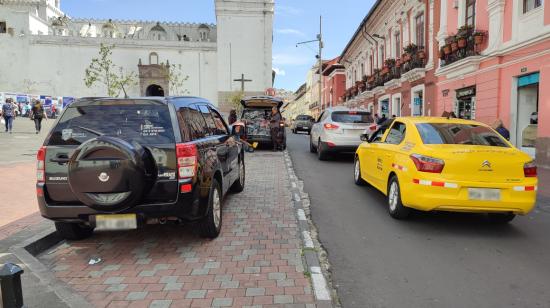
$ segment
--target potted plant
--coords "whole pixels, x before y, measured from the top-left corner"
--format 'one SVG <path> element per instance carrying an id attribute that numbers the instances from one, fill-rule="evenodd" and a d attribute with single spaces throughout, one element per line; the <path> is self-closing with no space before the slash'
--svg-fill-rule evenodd
<path id="1" fill-rule="evenodd" d="M 404 48 L 405 53 L 410 55 L 415 53 L 417 51 L 418 47 L 413 43 L 412 43 L 408 45 Z"/>
<path id="2" fill-rule="evenodd" d="M 477 45 L 478 45 L 482 44 L 484 39 L 485 33 L 481 31 L 475 31 L 473 34 L 474 39 L 474 43 Z"/>
<path id="3" fill-rule="evenodd" d="M 384 63 L 385 63 L 385 67 L 386 67 L 390 68 L 395 66 L 396 60 L 391 58 L 387 58 L 389 59 L 386 59 Z"/>
<path id="4" fill-rule="evenodd" d="M 368 78 L 367 75 L 363 75 L 362 77 L 362 81 L 365 82 L 366 82 Z"/>
<path id="5" fill-rule="evenodd" d="M 471 35 L 474 29 L 473 30 L 473 26 L 469 25 L 463 25 L 463 26 L 459 28 L 457 34 L 465 38 L 466 38 Z"/>
<path id="6" fill-rule="evenodd" d="M 397 68 L 401 67 L 401 59 L 396 59 L 395 65 Z"/>
<path id="7" fill-rule="evenodd" d="M 445 55 L 449 55 L 451 52 L 451 45 L 449 44 L 447 44 L 443 46 L 443 50 Z"/>
<path id="8" fill-rule="evenodd" d="M 466 36 L 462 34 L 458 34 L 457 36 L 457 40 L 458 48 L 465 48 L 467 44 Z"/>
<path id="9" fill-rule="evenodd" d="M 411 58 L 411 57 L 409 53 L 405 52 L 402 56 L 402 62 L 405 63 L 409 62 Z"/>
<path id="10" fill-rule="evenodd" d="M 441 47 L 439 51 L 439 57 L 441 60 L 445 59 L 445 57 L 446 55 L 444 51 L 444 47 Z"/>
<path id="11" fill-rule="evenodd" d="M 458 49 L 458 43 L 456 37 L 457 36 L 453 36 L 451 42 L 451 50 L 452 52 L 456 52 Z"/>
<path id="12" fill-rule="evenodd" d="M 368 77 L 367 82 L 370 84 L 374 82 L 375 80 L 375 76 L 374 74 L 369 76 Z"/>

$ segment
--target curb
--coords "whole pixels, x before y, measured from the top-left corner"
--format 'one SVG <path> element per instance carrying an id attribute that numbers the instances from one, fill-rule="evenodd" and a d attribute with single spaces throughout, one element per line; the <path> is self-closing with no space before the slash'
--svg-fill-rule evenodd
<path id="1" fill-rule="evenodd" d="M 92 307 L 92 305 L 82 296 L 76 292 L 67 285 L 55 277 L 55 275 L 42 263 L 35 256 L 39 254 L 64 240 L 57 234 L 52 225 L 35 235 L 10 247 L 9 252 L 19 259 L 39 281 L 50 288 L 57 296 L 61 301 L 69 307 L 82 308 Z"/>
<path id="2" fill-rule="evenodd" d="M 326 257 L 328 255 L 317 238 L 317 233 L 309 214 L 309 210 L 310 202 L 308 194 L 303 191 L 303 182 L 299 180 L 294 171 L 289 153 L 285 149 L 284 154 L 284 159 L 291 185 L 290 189 L 295 210 L 295 214 L 298 221 L 299 230 L 303 244 L 303 256 L 308 270 L 311 276 L 311 280 L 317 302 L 322 307 L 326 306 L 329 307 L 338 306 L 336 291 L 332 286 L 330 271 L 330 266 Z"/>

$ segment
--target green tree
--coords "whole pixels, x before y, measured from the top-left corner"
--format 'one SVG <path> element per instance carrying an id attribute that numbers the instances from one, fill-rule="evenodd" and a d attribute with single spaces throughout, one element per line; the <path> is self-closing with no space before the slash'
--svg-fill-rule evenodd
<path id="1" fill-rule="evenodd" d="M 189 94 L 189 91 L 184 87 L 184 83 L 189 79 L 189 75 L 184 75 L 182 71 L 182 64 L 174 65 L 176 64 L 171 64 L 169 68 L 169 77 L 170 95 L 178 96 L 179 95 L 184 95 Z"/>
<path id="2" fill-rule="evenodd" d="M 115 47 L 114 45 L 106 45 L 102 43 L 99 50 L 99 57 L 93 58 L 89 66 L 85 71 L 85 76 L 84 81 L 86 86 L 89 88 L 97 84 L 100 84 L 105 86 L 107 90 L 107 95 L 110 97 L 118 97 L 122 90 L 127 98 L 126 89 L 128 87 L 137 84 L 135 72 L 126 73 L 122 68 L 114 64 L 111 58 L 112 52 Z"/>
<path id="3" fill-rule="evenodd" d="M 242 107 L 241 100 L 245 97 L 244 92 L 240 91 L 235 91 L 229 98 L 229 102 L 231 106 L 231 108 L 236 110 L 237 114 L 240 114 L 241 110 L 242 112 Z"/>

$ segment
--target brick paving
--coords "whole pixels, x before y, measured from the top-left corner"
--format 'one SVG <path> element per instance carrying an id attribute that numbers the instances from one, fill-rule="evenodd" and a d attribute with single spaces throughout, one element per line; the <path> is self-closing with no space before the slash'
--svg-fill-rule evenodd
<path id="1" fill-rule="evenodd" d="M 191 225 L 185 226 L 170 225 L 150 226 L 137 230 L 120 232 L 96 232 L 93 237 L 85 241 L 64 243 L 41 255 L 40 259 L 54 271 L 56 277 L 67 283 L 96 307 L 213 307 L 280 306 L 289 305 L 304 306 L 315 303 L 310 280 L 304 272 L 301 245 L 296 218 L 291 201 L 288 177 L 282 154 L 261 152 L 247 155 L 247 180 L 245 190 L 240 194 L 228 194 L 223 211 L 223 226 L 221 235 L 216 240 L 204 240 L 195 235 Z M 104 261 L 95 265 L 88 265 L 88 260 L 98 256 Z"/>

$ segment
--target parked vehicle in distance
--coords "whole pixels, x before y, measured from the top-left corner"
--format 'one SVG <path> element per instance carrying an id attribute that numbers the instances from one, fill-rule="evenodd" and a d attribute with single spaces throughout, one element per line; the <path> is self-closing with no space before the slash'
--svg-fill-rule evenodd
<path id="1" fill-rule="evenodd" d="M 104 230 L 133 229 L 143 224 L 173 222 L 196 222 L 200 235 L 213 239 L 218 236 L 222 223 L 221 202 L 228 191 L 241 192 L 245 184 L 245 164 L 242 146 L 229 132 L 226 124 L 214 106 L 204 99 L 195 97 L 164 98 L 113 99 L 107 98 L 94 98 L 77 100 L 66 108 L 37 154 L 37 191 L 39 208 L 43 217 L 53 220 L 60 235 L 67 239 L 82 239 L 92 234 L 94 228 Z"/>
<path id="2" fill-rule="evenodd" d="M 314 119 L 309 115 L 298 115 L 291 125 L 291 131 L 295 134 L 299 132 L 300 131 L 306 131 L 309 136 L 310 133 L 313 125 Z"/>
<path id="3" fill-rule="evenodd" d="M 512 220 L 516 214 L 525 215 L 532 210 L 536 202 L 537 178 L 537 169 L 531 157 L 516 148 L 487 125 L 473 121 L 451 118 L 413 117 L 404 117 L 386 121 L 368 141 L 361 144 L 355 155 L 354 178 L 356 184 L 360 185 L 367 182 L 387 196 L 389 214 L 396 219 L 402 219 L 407 217 L 411 209 L 426 211 L 450 211 L 487 213 L 492 220 L 499 222 L 507 222 Z"/>
<path id="4" fill-rule="evenodd" d="M 360 109 L 352 109 L 344 107 L 336 107 L 326 109 L 320 114 L 319 118 L 312 126 L 310 137 L 310 152 L 317 153 L 319 160 L 326 160 L 329 154 L 343 152 L 355 152 L 361 142 L 361 136 L 368 128 L 374 124 L 374 119 L 370 112 Z"/>
<path id="5" fill-rule="evenodd" d="M 243 108 L 241 116 L 241 120 L 245 123 L 247 131 L 248 142 L 252 143 L 257 142 L 263 145 L 272 145 L 270 126 L 271 109 L 276 106 L 279 111 L 283 104 L 281 99 L 269 96 L 252 96 L 243 98 L 241 101 Z M 285 121 L 283 118 L 280 123 L 282 138 L 283 149 L 286 149 L 286 142 Z"/>

